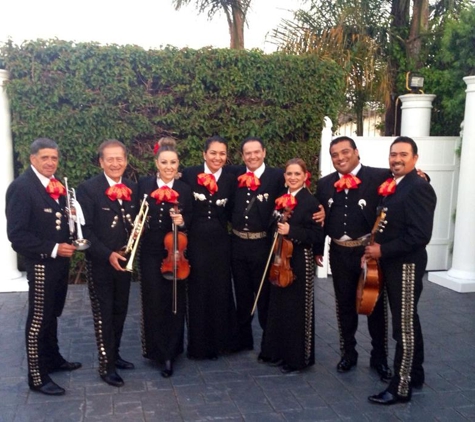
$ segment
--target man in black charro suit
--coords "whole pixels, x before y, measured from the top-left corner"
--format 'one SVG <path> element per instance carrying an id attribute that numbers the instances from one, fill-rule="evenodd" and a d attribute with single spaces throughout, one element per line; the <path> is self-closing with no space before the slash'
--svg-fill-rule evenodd
<path id="1" fill-rule="evenodd" d="M 424 356 L 423 341 L 417 306 L 422 290 L 422 280 L 427 264 L 426 246 L 431 239 L 436 199 L 436 195 L 431 185 L 417 174 L 415 167 L 418 157 L 416 143 L 409 137 L 401 136 L 391 144 L 389 160 L 390 167 L 395 180 L 395 190 L 387 190 L 380 204 L 386 209 L 385 226 L 383 231 L 376 234 L 374 245 L 365 247 L 365 258 L 379 259 L 392 315 L 393 337 L 397 341 L 394 362 L 394 374 L 387 389 L 380 393 L 369 397 L 370 402 L 387 405 L 407 401 L 411 400 L 412 388 L 421 388 L 425 380 L 423 365 Z"/>
<path id="2" fill-rule="evenodd" d="M 25 328 L 28 369 L 28 382 L 30 389 L 48 395 L 61 395 L 66 392 L 50 378 L 49 374 L 58 371 L 71 371 L 81 367 L 80 362 L 68 362 L 62 356 L 59 350 L 57 334 L 58 317 L 61 315 L 66 299 L 70 258 L 77 248 L 70 243 L 64 186 L 54 178 L 59 159 L 58 145 L 51 139 L 39 138 L 32 143 L 30 149 L 30 167 L 19 177 L 10 184 L 6 194 L 7 234 L 14 250 L 24 256 L 29 286 L 28 301 L 28 314 Z"/>
<path id="3" fill-rule="evenodd" d="M 258 180 L 258 186 L 248 187 L 237 181 L 232 214 L 232 266 L 233 280 L 236 298 L 238 325 L 238 350 L 252 350 L 254 346 L 252 330 L 252 320 L 251 311 L 264 271 L 271 244 L 271 239 L 268 233 L 275 204 L 275 199 L 284 191 L 284 179 L 282 170 L 267 166 L 264 162 L 266 151 L 262 140 L 256 137 L 250 137 L 241 142 L 241 152 L 245 166 L 238 166 L 233 169 L 237 177 L 252 173 Z M 261 329 L 265 328 L 267 317 L 269 294 L 269 287 L 266 279 L 263 285 L 257 306 L 258 316 Z M 259 362 L 267 362 L 268 358 L 259 354 Z"/>
<path id="4" fill-rule="evenodd" d="M 334 167 L 337 171 L 318 180 L 316 197 L 325 209 L 325 232 L 331 239 L 329 256 L 335 293 L 337 318 L 339 333 L 341 358 L 337 366 L 337 372 L 347 372 L 357 363 L 358 355 L 355 336 L 358 324 L 358 315 L 356 309 L 356 293 L 359 276 L 361 272 L 361 256 L 363 255 L 365 243 L 376 219 L 376 210 L 380 200 L 377 192 L 378 186 L 391 176 L 388 169 L 373 168 L 362 165 L 355 142 L 349 137 L 344 136 L 333 139 L 330 145 L 330 153 Z M 370 366 L 374 367 L 383 381 L 389 381 L 392 375 L 387 363 L 387 307 L 385 303 L 385 295 L 381 295 L 368 319 L 368 325 L 372 346 Z M 353 181 L 348 182 L 349 189 L 337 187 L 343 177 L 349 177 L 355 175 L 360 183 Z M 321 264 L 323 251 L 315 247 L 314 252 L 317 264 Z"/>
<path id="5" fill-rule="evenodd" d="M 115 369 L 133 369 L 134 365 L 121 358 L 119 351 L 122 334 L 127 312 L 130 288 L 131 274 L 124 269 L 126 259 L 119 252 L 126 244 L 129 238 L 138 206 L 137 191 L 136 184 L 122 177 L 127 165 L 126 147 L 118 140 L 109 140 L 102 143 L 99 148 L 99 160 L 104 173 L 90 179 L 79 186 L 77 190 L 77 198 L 82 207 L 86 223 L 84 227 L 84 237 L 91 241 L 91 246 L 86 252 L 87 274 L 98 352 L 100 377 L 109 385 L 120 387 L 125 383 Z"/>

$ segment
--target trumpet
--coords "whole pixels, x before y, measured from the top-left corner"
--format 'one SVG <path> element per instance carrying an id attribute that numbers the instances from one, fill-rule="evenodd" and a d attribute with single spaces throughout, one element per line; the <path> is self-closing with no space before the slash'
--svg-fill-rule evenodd
<path id="1" fill-rule="evenodd" d="M 90 247 L 91 243 L 89 240 L 83 238 L 82 230 L 81 225 L 84 224 L 84 218 L 81 207 L 79 203 L 76 198 L 75 190 L 74 188 L 68 189 L 67 177 L 64 177 L 65 187 L 66 191 L 67 203 L 66 211 L 68 216 L 68 221 L 71 239 L 74 239 L 72 243 L 76 246 L 78 250 L 85 250 Z"/>
<path id="2" fill-rule="evenodd" d="M 148 195 L 144 193 L 144 196 L 139 212 L 135 218 L 132 230 L 126 246 L 124 251 L 124 255 L 131 253 L 125 268 L 127 271 L 132 272 L 133 270 L 133 265 L 136 254 L 138 247 L 140 238 L 143 232 L 144 227 L 148 213 L 149 209 L 149 205 L 146 199 Z"/>

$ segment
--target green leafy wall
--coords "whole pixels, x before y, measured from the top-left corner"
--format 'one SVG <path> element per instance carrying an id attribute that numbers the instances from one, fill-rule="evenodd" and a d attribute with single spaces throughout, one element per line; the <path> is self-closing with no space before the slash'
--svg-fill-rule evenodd
<path id="1" fill-rule="evenodd" d="M 17 46 L 8 42 L 0 51 L 10 78 L 7 88 L 12 114 L 12 129 L 18 174 L 29 162 L 29 145 L 36 137 L 47 136 L 59 142 L 62 158 L 59 174 L 69 176 L 72 186 L 97 173 L 96 148 L 104 139 L 117 138 L 125 143 L 130 151 L 128 176 L 133 178 L 153 171 L 152 146 L 159 137 L 170 134 L 178 139 L 182 166 L 200 163 L 203 140 L 218 133 L 230 141 L 230 163 L 240 163 L 238 144 L 247 136 L 260 136 L 267 144 L 269 165 L 282 166 L 287 159 L 297 156 L 306 159 L 314 173 L 324 115 L 335 118 L 343 100 L 344 82 L 342 70 L 333 62 L 319 60 L 311 56 L 296 56 L 280 53 L 266 55 L 259 51 L 241 51 L 208 48 L 199 50 L 169 48 L 148 51 L 136 46 L 103 46 L 93 43 L 74 43 L 56 40 L 49 41 L 37 40 Z"/>

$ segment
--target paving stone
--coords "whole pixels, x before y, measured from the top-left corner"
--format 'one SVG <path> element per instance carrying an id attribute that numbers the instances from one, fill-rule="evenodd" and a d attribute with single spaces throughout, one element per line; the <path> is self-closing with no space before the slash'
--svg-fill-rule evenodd
<path id="1" fill-rule="evenodd" d="M 283 415 L 279 413 L 269 413 L 265 414 L 259 413 L 260 414 L 253 413 L 249 413 L 251 414 L 243 413 L 244 421 L 249 422 L 278 422 L 285 421 L 285 419 Z"/>
<path id="2" fill-rule="evenodd" d="M 276 390 L 272 389 L 267 391 L 266 395 L 272 407 L 278 412 L 282 412 L 292 410 L 302 410 L 302 407 L 297 399 L 291 391 L 287 390 Z"/>
<path id="3" fill-rule="evenodd" d="M 0 404 L 0 422 L 12 422 L 14 419 L 15 415 L 17 412 L 17 405 L 5 404 L 4 403 L 9 403 L 8 401 L 6 402 L 0 399 L 0 403 L 4 404 Z"/>
<path id="4" fill-rule="evenodd" d="M 112 396 L 103 394 L 103 395 L 91 395 L 86 398 L 86 402 L 85 417 L 104 417 L 109 416 L 113 414 L 113 404 Z"/>
<path id="5" fill-rule="evenodd" d="M 52 378 L 67 390 L 67 394 L 59 397 L 46 396 L 30 391 L 26 382 L 27 367 L 24 346 L 24 329 L 27 305 L 27 293 L 0 293 L 0 422 L 56 421 L 61 422 L 156 422 L 211 421 L 215 420 L 256 422 L 293 421 L 369 421 L 373 422 L 412 421 L 475 421 L 475 361 L 473 357 L 475 342 L 475 294 L 459 294 L 426 282 L 419 306 L 426 348 L 426 384 L 422 390 L 415 390 L 411 403 L 385 407 L 368 403 L 367 396 L 381 391 L 386 387 L 369 367 L 370 342 L 366 317 L 360 316 L 357 336 L 359 357 L 358 366 L 346 374 L 338 374 L 335 367 L 340 357 L 332 280 L 315 280 L 316 340 L 316 365 L 298 374 L 281 374 L 279 369 L 257 363 L 258 350 L 223 356 L 216 362 L 188 360 L 184 355 L 176 359 L 174 376 L 166 380 L 160 376 L 161 366 L 142 358 L 140 340 L 140 312 L 138 283 L 132 283 L 129 311 L 120 352 L 125 359 L 134 362 L 137 369 L 119 372 L 126 382 L 123 388 L 110 387 L 99 378 L 96 347 L 88 292 L 85 285 L 70 286 L 64 313 L 60 319 L 59 334 L 61 352 L 67 359 L 83 362 L 83 367 L 77 371 L 53 374 Z M 256 317 L 253 323 L 256 346 L 260 343 L 261 333 Z M 390 361 L 394 352 L 395 342 L 391 340 L 389 345 Z"/>
<path id="6" fill-rule="evenodd" d="M 47 422 L 52 421 L 58 422 L 62 421 L 69 422 L 80 422 L 83 418 L 83 406 L 84 404 L 82 400 L 69 399 L 58 401 L 53 400 L 41 402 L 37 402 L 23 406 L 19 406 L 16 413 L 14 421 L 43 421 Z"/>
<path id="7" fill-rule="evenodd" d="M 287 411 L 289 412 L 283 412 L 286 421 L 299 421 L 297 422 L 306 421 L 310 421 L 314 422 L 321 421 L 339 421 L 340 419 L 336 413 L 329 407 L 322 408 L 310 409 Z"/>
<path id="8" fill-rule="evenodd" d="M 434 416 L 436 421 L 441 422 L 460 422 L 468 420 L 460 414 L 457 410 L 457 408 L 439 408 L 441 409 L 436 409 L 436 411 L 434 411 Z"/>

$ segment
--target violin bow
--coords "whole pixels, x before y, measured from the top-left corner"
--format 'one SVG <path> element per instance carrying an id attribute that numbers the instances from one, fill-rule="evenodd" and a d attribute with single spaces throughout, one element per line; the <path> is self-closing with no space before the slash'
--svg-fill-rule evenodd
<path id="1" fill-rule="evenodd" d="M 174 223 L 172 218 L 173 243 L 173 282 L 172 305 L 172 310 L 173 314 L 177 314 L 177 257 L 176 259 L 177 251 L 177 234 L 178 228 Z M 171 210 L 171 214 L 175 214 L 177 212 L 178 204 L 177 202 Z"/>
<path id="2" fill-rule="evenodd" d="M 253 316 L 255 312 L 260 295 L 266 276 L 273 254 L 274 250 L 278 238 L 278 234 L 277 230 L 274 234 L 273 242 L 270 251 L 266 264 L 261 281 L 259 287 L 258 291 L 256 295 L 253 307 L 251 311 L 251 316 Z"/>

